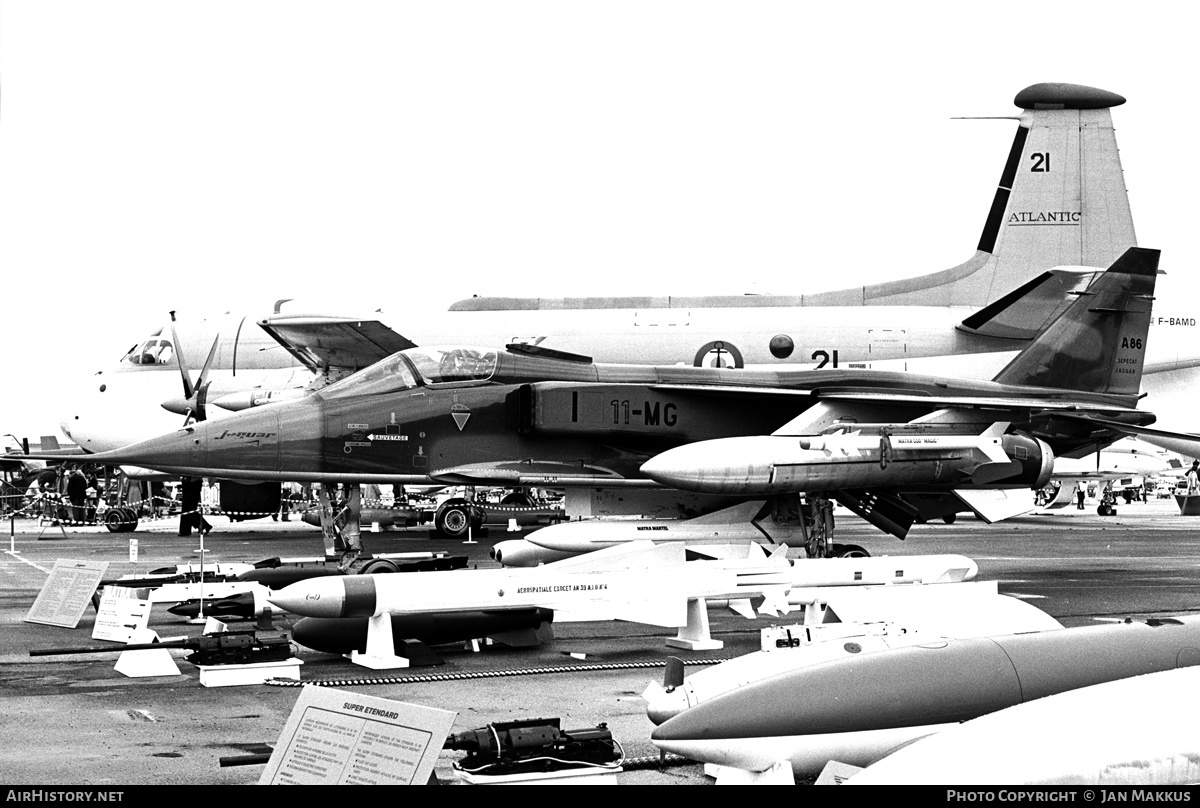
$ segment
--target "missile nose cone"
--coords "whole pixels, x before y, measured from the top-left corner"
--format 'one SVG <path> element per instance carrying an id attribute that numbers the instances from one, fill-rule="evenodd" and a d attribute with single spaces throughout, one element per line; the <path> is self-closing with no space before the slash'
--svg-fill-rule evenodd
<path id="1" fill-rule="evenodd" d="M 267 598 L 269 603 L 290 613 L 308 617 L 320 617 L 329 618 L 345 616 L 346 596 L 345 588 L 340 578 L 318 578 L 292 583 Z"/>
<path id="2" fill-rule="evenodd" d="M 668 450 L 651 458 L 641 466 L 642 474 L 654 481 L 669 487 L 686 487 L 699 481 L 705 470 L 703 463 L 707 461 L 703 456 L 697 457 L 697 452 L 694 447 L 689 445 Z"/>
<path id="3" fill-rule="evenodd" d="M 587 529 L 579 530 L 580 524 L 568 524 L 564 525 L 553 525 L 533 531 L 525 537 L 525 541 L 549 550 L 571 553 L 580 553 L 589 551 L 598 548 L 584 534 Z"/>

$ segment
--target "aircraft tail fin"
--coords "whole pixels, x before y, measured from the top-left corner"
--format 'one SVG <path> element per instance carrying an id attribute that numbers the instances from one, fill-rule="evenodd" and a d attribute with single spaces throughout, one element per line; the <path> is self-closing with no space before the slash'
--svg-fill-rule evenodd
<path id="1" fill-rule="evenodd" d="M 1160 251 L 1134 247 L 1129 249 L 1102 274 L 995 377 L 994 381 L 1006 384 L 1037 386 L 1135 397 L 1139 393 Z"/>
<path id="2" fill-rule="evenodd" d="M 1036 84 L 1019 92 L 1013 103 L 1022 109 L 1017 130 L 979 241 L 976 254 L 960 266 L 923 276 L 803 297 L 805 305 L 886 305 L 987 306 L 1049 268 L 1066 266 L 1107 267 L 1137 241 L 1109 108 L 1125 103 L 1125 98 L 1107 91 L 1076 84 Z"/>

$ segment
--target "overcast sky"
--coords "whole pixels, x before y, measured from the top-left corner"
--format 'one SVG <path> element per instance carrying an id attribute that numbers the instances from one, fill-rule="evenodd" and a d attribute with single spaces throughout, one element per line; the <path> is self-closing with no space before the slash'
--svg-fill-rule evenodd
<path id="1" fill-rule="evenodd" d="M 953 116 L 1016 115 L 1012 97 L 1033 82 L 1075 82 L 1118 92 L 1129 101 L 1112 111 L 1140 245 L 1162 249 L 1171 304 L 1196 312 L 1189 284 L 1196 270 L 1196 16 L 1189 3 L 1055 3 L 575 2 L 229 2 L 0 0 L 0 248 L 6 340 L 1 362 L 0 433 L 54 435 L 68 388 L 115 361 L 176 308 L 181 314 L 268 310 L 277 297 L 336 297 L 396 311 L 401 305 L 441 307 L 470 294 L 563 295 L 806 292 L 899 278 L 953 266 L 973 253 L 1016 126 L 1012 121 L 957 121 Z"/>

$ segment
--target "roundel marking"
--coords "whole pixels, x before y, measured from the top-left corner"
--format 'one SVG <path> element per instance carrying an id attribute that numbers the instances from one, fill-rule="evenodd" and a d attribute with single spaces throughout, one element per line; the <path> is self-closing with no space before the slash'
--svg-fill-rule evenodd
<path id="1" fill-rule="evenodd" d="M 729 367 L 740 368 L 744 367 L 744 360 L 739 350 L 732 344 L 719 339 L 703 345 L 696 354 L 693 363 L 694 367 Z"/>

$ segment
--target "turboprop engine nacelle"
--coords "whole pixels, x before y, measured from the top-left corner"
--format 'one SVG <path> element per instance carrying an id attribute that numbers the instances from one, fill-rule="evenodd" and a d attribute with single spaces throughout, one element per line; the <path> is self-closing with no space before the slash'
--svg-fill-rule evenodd
<path id="1" fill-rule="evenodd" d="M 747 496 L 857 488 L 909 486 L 934 486 L 988 488 L 1035 488 L 1048 483 L 1053 466 L 1053 452 L 1043 440 L 1019 434 L 988 435 L 890 434 L 869 435 L 856 432 L 803 436 L 753 436 L 702 441 L 674 448 L 647 461 L 641 469 L 646 476 L 666 486 L 691 491 Z"/>

